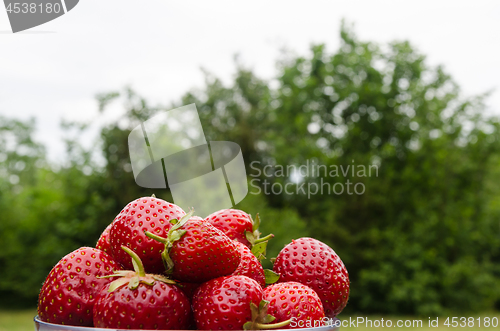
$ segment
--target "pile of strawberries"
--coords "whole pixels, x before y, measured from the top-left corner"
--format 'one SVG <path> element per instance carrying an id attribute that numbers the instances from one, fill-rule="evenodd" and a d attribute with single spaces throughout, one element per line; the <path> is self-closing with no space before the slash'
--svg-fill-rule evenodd
<path id="1" fill-rule="evenodd" d="M 193 211 L 187 213 L 177 206 L 153 196 L 141 198 L 129 203 L 103 232 L 95 248 L 82 247 L 65 256 L 54 266 L 43 285 L 39 296 L 38 315 L 41 320 L 49 323 L 119 329 L 202 330 L 248 330 L 320 326 L 329 318 L 335 317 L 347 304 L 349 293 L 349 282 L 347 270 L 337 254 L 325 244 L 312 238 L 299 238 L 285 246 L 274 261 L 273 270 L 264 270 L 260 262 L 264 257 L 267 242 L 273 235 L 260 238 L 258 214 L 255 221 L 245 212 L 232 209 L 218 211 L 203 219 L 193 215 Z"/>

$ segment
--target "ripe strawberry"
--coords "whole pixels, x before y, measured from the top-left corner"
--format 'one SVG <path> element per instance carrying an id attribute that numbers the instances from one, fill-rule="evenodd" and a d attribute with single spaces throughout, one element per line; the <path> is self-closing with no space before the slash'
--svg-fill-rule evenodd
<path id="1" fill-rule="evenodd" d="M 316 292 L 309 287 L 297 282 L 286 282 L 274 284 L 264 289 L 264 299 L 270 302 L 268 312 L 276 318 L 275 322 L 281 322 L 292 318 L 291 324 L 284 328 L 305 327 L 314 327 L 323 326 L 325 316 L 322 303 Z"/>
<path id="2" fill-rule="evenodd" d="M 102 233 L 97 242 L 96 247 L 97 248 L 104 251 L 109 254 L 111 254 L 110 237 L 110 230 L 114 222 L 123 218 L 130 211 L 130 207 L 136 202 L 132 201 L 125 206 L 115 218 L 112 223 L 108 225 Z"/>
<path id="3" fill-rule="evenodd" d="M 143 232 L 148 231 L 160 236 L 166 236 L 171 226 L 170 220 L 179 219 L 186 214 L 181 208 L 176 205 L 154 197 L 142 197 L 130 203 L 127 211 L 117 217 L 113 223 L 110 232 L 110 242 L 112 253 L 116 261 L 120 263 L 125 269 L 132 269 L 132 264 L 129 256 L 120 248 L 122 244 L 133 250 L 142 260 L 147 272 L 154 273 L 162 273 L 164 270 L 160 254 L 165 246 L 149 238 Z"/>
<path id="4" fill-rule="evenodd" d="M 113 224 L 109 224 L 105 229 L 99 238 L 96 245 L 96 248 L 101 250 L 109 254 L 111 254 L 110 238 L 110 230 Z"/>
<path id="5" fill-rule="evenodd" d="M 220 230 L 233 240 L 238 241 L 251 248 L 251 243 L 247 240 L 245 232 L 247 232 L 252 234 L 254 230 L 253 229 L 254 222 L 248 214 L 243 211 L 234 209 L 224 209 L 213 213 L 205 218 L 205 220 Z"/>
<path id="6" fill-rule="evenodd" d="M 149 329 L 176 330 L 187 329 L 190 323 L 191 311 L 189 300 L 177 286 L 170 280 L 160 275 L 146 274 L 142 263 L 138 256 L 129 248 L 122 246 L 124 251 L 133 258 L 134 271 L 120 271 L 108 277 L 122 277 L 105 286 L 101 291 L 95 304 L 93 315 L 93 320 L 96 327 L 106 328 Z"/>
<path id="7" fill-rule="evenodd" d="M 205 218 L 205 220 L 234 240 L 242 243 L 251 249 L 255 244 L 264 242 L 275 236 L 272 234 L 260 239 L 260 233 L 258 229 L 260 225 L 260 219 L 257 213 L 255 223 L 251 216 L 243 211 L 234 209 L 224 209 L 213 213 Z"/>
<path id="8" fill-rule="evenodd" d="M 266 284 L 266 281 L 263 267 L 262 266 L 259 261 L 250 250 L 247 246 L 239 242 L 235 242 L 241 257 L 240 262 L 236 270 L 231 275 L 242 275 L 246 276 L 255 280 L 264 288 Z"/>
<path id="9" fill-rule="evenodd" d="M 318 294 L 322 301 L 326 317 L 333 318 L 343 310 L 347 303 L 349 295 L 349 289 L 350 285 L 347 271 L 343 263 L 334 250 L 325 244 L 315 239 L 306 237 L 294 240 L 283 248 L 274 262 L 273 271 L 280 274 L 279 282 L 286 282 L 293 281 L 301 283 L 310 287 Z"/>
<path id="10" fill-rule="evenodd" d="M 193 298 L 195 292 L 201 284 L 202 283 L 197 283 L 181 282 L 177 282 L 177 284 L 182 291 L 188 298 L 191 301 Z"/>
<path id="11" fill-rule="evenodd" d="M 267 309 L 269 302 L 263 301 L 263 291 L 260 285 L 254 280 L 245 276 L 227 276 L 210 280 L 199 287 L 195 293 L 193 300 L 193 310 L 197 328 L 199 330 L 239 330 L 243 329 L 248 330 L 278 328 L 288 324 L 290 320 L 284 322 L 279 324 L 266 324 L 273 321 L 274 317 L 267 314 Z"/>
<path id="12" fill-rule="evenodd" d="M 53 268 L 47 277 L 40 292 L 38 306 L 38 316 L 43 321 L 58 324 L 63 324 L 79 326 L 92 326 L 92 312 L 97 295 L 102 287 L 107 284 L 109 280 L 96 277 L 112 274 L 116 270 L 120 269 L 119 264 L 114 261 L 111 256 L 106 253 L 95 248 L 86 247 L 82 247 L 70 253 L 62 258 Z"/>
<path id="13" fill-rule="evenodd" d="M 235 271 L 240 261 L 240 255 L 234 242 L 220 231 L 207 222 L 198 217 L 191 217 L 193 212 L 190 212 L 172 227 L 165 238 L 164 238 L 146 231 L 146 235 L 164 244 L 164 249 L 161 255 L 165 264 L 167 271 L 175 279 L 185 282 L 199 283 L 222 276 L 228 275 Z"/>

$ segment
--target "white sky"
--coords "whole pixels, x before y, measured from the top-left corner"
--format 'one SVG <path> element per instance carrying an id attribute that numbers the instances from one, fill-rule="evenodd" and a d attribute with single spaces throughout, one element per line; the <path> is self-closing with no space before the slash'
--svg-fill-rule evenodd
<path id="1" fill-rule="evenodd" d="M 38 139 L 48 145 L 51 158 L 55 160 L 62 150 L 59 126 L 61 118 L 86 120 L 96 115 L 97 107 L 93 97 L 96 93 L 119 89 L 128 84 L 155 103 L 167 104 L 170 100 L 177 100 L 188 89 L 202 84 L 203 78 L 200 67 L 206 68 L 228 82 L 234 72 L 233 54 L 240 53 L 242 60 L 264 78 L 272 77 L 280 49 L 284 46 L 304 55 L 312 42 L 325 42 L 332 51 L 338 47 L 340 22 L 342 18 L 354 23 L 356 32 L 361 39 L 383 42 L 399 39 L 409 39 L 422 53 L 427 54 L 430 64 L 444 64 L 446 69 L 460 84 L 466 94 L 474 94 L 498 88 L 500 83 L 500 1 L 334 1 L 237 1 L 93 0 L 82 0 L 71 12 L 53 21 L 19 34 L 11 34 L 6 12 L 0 7 L 0 114 L 22 118 L 38 117 Z M 491 111 L 500 115 L 500 92 L 494 92 L 488 103 Z M 113 111 L 107 116 L 108 121 L 118 120 L 119 114 Z"/>

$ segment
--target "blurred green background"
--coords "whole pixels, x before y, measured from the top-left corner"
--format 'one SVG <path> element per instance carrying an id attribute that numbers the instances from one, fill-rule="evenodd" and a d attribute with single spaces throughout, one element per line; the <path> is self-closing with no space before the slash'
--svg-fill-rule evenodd
<path id="1" fill-rule="evenodd" d="M 248 195 L 237 207 L 262 218 L 262 232 L 277 235 L 268 246 L 268 257 L 273 257 L 293 238 L 312 236 L 330 245 L 344 261 L 351 277 L 351 294 L 345 314 L 436 315 L 476 313 L 500 309 L 500 119 L 485 115 L 483 101 L 488 95 L 465 97 L 451 77 L 440 67 L 428 66 L 425 55 L 415 50 L 409 42 L 395 42 L 385 45 L 359 40 L 350 27 L 341 28 L 341 48 L 330 54 L 322 44 L 314 45 L 306 57 L 285 53 L 277 62 L 276 76 L 272 83 L 256 76 L 251 69 L 236 60 L 237 73 L 231 85 L 223 84 L 214 73 L 205 72 L 205 88 L 189 91 L 175 104 L 153 105 L 129 88 L 98 94 L 96 106 L 104 113 L 112 102 L 122 105 L 125 115 L 120 121 L 101 128 L 99 141 L 86 149 L 80 142 L 93 123 L 63 123 L 67 148 L 62 165 L 47 161 L 45 147 L 32 139 L 37 123 L 0 116 L 0 308 L 31 308 L 36 306 L 38 291 L 51 268 L 64 255 L 81 246 L 93 246 L 102 231 L 128 202 L 138 197 L 152 195 L 172 201 L 169 191 L 144 189 L 136 185 L 131 170 L 127 141 L 130 130 L 157 112 L 195 102 L 208 140 L 224 140 L 237 142 L 242 148 L 250 184 L 267 182 L 293 185 L 327 182 L 332 185 L 345 182 L 362 183 L 367 190 L 362 194 L 258 194 L 252 185 Z M 265 177 L 249 165 L 256 160 L 260 169 L 267 165 L 302 165 L 308 162 L 329 166 L 374 165 L 378 167 L 377 175 L 305 176 L 300 184 L 285 176 Z"/>

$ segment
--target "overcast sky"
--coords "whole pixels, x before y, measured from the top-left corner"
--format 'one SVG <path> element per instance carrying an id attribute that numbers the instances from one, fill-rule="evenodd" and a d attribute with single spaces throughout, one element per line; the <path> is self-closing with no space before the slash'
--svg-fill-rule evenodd
<path id="1" fill-rule="evenodd" d="M 422 53 L 427 54 L 430 64 L 443 64 L 462 87 L 466 94 L 476 94 L 500 87 L 500 1 L 294 1 L 237 1 L 93 0 L 82 0 L 71 12 L 55 20 L 23 33 L 11 34 L 6 12 L 0 7 L 0 115 L 23 118 L 38 117 L 37 138 L 49 146 L 51 159 L 55 159 L 62 150 L 59 127 L 60 118 L 86 120 L 96 115 L 97 109 L 94 97 L 96 93 L 119 89 L 128 84 L 154 102 L 166 104 L 177 99 L 190 88 L 201 85 L 203 78 L 200 67 L 206 68 L 228 82 L 234 72 L 233 54 L 239 53 L 244 63 L 250 66 L 262 77 L 271 78 L 275 72 L 275 62 L 283 46 L 305 55 L 311 43 L 326 43 L 331 52 L 338 47 L 340 22 L 343 17 L 353 24 L 360 39 L 376 41 L 381 43 L 397 39 L 409 39 Z M 500 114 L 500 91 L 495 91 L 489 101 L 489 111 Z M 113 111 L 107 116 L 108 121 L 116 120 L 118 115 Z"/>

